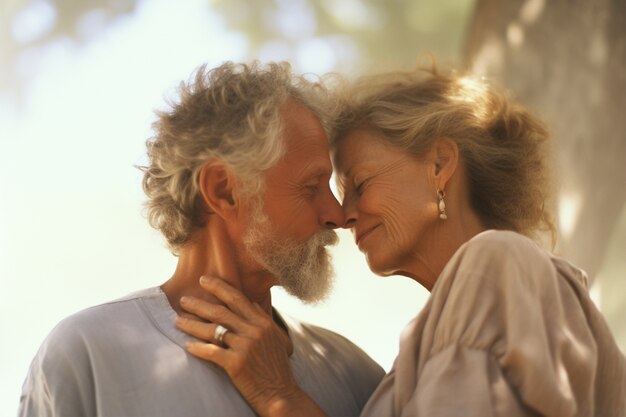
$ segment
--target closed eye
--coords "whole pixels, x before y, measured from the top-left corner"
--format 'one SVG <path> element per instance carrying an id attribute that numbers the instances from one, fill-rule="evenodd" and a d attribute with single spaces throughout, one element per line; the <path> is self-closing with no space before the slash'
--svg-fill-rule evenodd
<path id="1" fill-rule="evenodd" d="M 317 183 L 312 183 L 310 184 L 305 184 L 303 187 L 303 188 L 307 194 L 309 194 L 313 195 L 318 193 L 320 188 L 319 184 Z"/>
<path id="2" fill-rule="evenodd" d="M 367 184 L 367 180 L 363 180 L 365 181 L 360 181 L 362 182 L 355 183 L 355 190 L 358 195 L 361 195 L 365 188 Z"/>

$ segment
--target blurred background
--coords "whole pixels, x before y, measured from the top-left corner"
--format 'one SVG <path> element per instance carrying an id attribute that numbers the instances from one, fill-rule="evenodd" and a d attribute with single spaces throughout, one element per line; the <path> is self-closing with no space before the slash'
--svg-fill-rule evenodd
<path id="1" fill-rule="evenodd" d="M 626 351 L 626 116 L 626 3 L 622 0 L 569 1 L 561 0 L 443 0 L 435 1 L 403 0 L 181 0 L 3 0 L 0 6 L 0 346 L 0 416 L 16 414 L 21 386 L 30 362 L 45 336 L 60 319 L 85 307 L 123 296 L 131 291 L 162 284 L 173 271 L 176 261 L 142 215 L 141 175 L 133 165 L 145 163 L 145 140 L 150 136 L 154 110 L 165 108 L 165 99 L 175 97 L 175 87 L 203 62 L 215 67 L 224 61 L 289 60 L 297 72 L 325 73 L 333 71 L 354 75 L 376 70 L 415 67 L 421 53 L 433 52 L 439 63 L 481 74 L 504 86 L 548 123 L 554 135 L 555 170 L 559 175 L 559 193 L 555 197 L 560 229 L 557 252 L 589 272 L 593 298 L 605 315 L 622 349 Z M 400 331 L 424 304 L 429 294 L 416 283 L 401 277 L 373 277 L 348 233 L 341 231 L 341 242 L 333 251 L 338 279 L 332 298 L 319 306 L 305 306 L 276 289 L 275 303 L 283 313 L 333 329 L 351 338 L 388 370 L 396 354 Z"/>

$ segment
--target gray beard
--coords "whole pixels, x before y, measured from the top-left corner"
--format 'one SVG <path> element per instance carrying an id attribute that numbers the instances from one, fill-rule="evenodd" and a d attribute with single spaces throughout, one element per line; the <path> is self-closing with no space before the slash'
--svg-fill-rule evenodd
<path id="1" fill-rule="evenodd" d="M 264 211 L 262 202 L 256 201 L 256 207 L 250 220 L 250 225 L 244 237 L 244 245 L 249 255 L 257 262 L 276 277 L 280 285 L 290 294 L 307 303 L 316 303 L 323 300 L 329 293 L 334 281 L 334 272 L 331 262 L 331 258 L 325 246 L 337 244 L 338 240 L 336 233 L 332 230 L 326 229 L 319 232 L 305 242 L 301 243 L 289 238 L 278 236 Z"/>

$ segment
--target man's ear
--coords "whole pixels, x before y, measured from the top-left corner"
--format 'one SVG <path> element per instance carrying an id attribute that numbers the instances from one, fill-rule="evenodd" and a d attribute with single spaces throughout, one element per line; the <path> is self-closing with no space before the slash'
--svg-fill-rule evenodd
<path id="1" fill-rule="evenodd" d="M 439 138 L 433 145 L 432 152 L 435 164 L 434 177 L 438 187 L 443 190 L 448 181 L 454 175 L 459 163 L 459 151 L 458 146 L 454 140 L 447 138 Z"/>
<path id="2" fill-rule="evenodd" d="M 214 213 L 225 219 L 231 218 L 236 215 L 237 211 L 236 184 L 235 176 L 231 168 L 222 162 L 213 160 L 206 163 L 201 169 L 199 175 L 199 187 L 204 203 L 210 212 Z"/>

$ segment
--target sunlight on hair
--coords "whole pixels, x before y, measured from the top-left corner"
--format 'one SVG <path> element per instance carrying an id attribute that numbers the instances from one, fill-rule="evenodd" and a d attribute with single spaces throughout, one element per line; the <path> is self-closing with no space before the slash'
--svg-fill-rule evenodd
<path id="1" fill-rule="evenodd" d="M 458 82 L 464 89 L 463 93 L 472 91 L 473 94 L 464 94 L 460 99 L 467 98 L 463 101 L 475 101 L 473 100 L 469 100 L 469 97 L 477 97 L 480 89 L 478 82 L 474 78 L 470 77 L 463 77 L 459 78 Z"/>
<path id="2" fill-rule="evenodd" d="M 476 103 L 483 93 L 484 87 L 481 82 L 476 79 L 472 77 L 463 77 L 459 79 L 459 83 L 462 88 L 461 90 L 461 94 L 456 96 L 451 96 L 452 98 L 463 102 L 472 103 Z"/>
<path id="3" fill-rule="evenodd" d="M 467 104 L 470 106 L 470 110 L 478 120 L 486 117 L 489 108 L 485 100 L 485 95 L 486 85 L 481 81 L 473 77 L 468 76 L 457 79 L 460 87 L 457 95 L 451 94 L 450 99 L 458 102 Z"/>
<path id="4" fill-rule="evenodd" d="M 313 349 L 318 353 L 322 355 L 326 355 L 327 353 L 326 349 L 321 344 L 317 342 L 313 342 L 312 345 Z"/>

